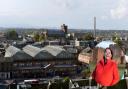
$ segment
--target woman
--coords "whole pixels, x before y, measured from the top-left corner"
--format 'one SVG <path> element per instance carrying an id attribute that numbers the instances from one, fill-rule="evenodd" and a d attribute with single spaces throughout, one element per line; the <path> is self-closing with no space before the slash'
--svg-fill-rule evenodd
<path id="1" fill-rule="evenodd" d="M 92 78 L 96 80 L 95 81 L 99 84 L 103 86 L 112 86 L 116 84 L 119 80 L 119 74 L 116 62 L 111 58 L 113 58 L 113 54 L 111 49 L 110 48 L 106 48 L 104 52 L 104 56 L 103 59 L 100 60 L 96 66 L 96 67 L 92 75 Z"/>

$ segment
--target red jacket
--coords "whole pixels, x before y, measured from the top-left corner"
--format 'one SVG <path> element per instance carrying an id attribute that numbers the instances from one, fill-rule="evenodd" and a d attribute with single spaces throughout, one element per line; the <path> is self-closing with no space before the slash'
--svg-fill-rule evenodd
<path id="1" fill-rule="evenodd" d="M 95 69 L 92 75 L 93 79 L 95 79 L 97 83 L 101 84 L 103 86 L 111 86 L 115 84 L 119 81 L 119 74 L 117 65 L 115 61 L 111 60 L 107 60 L 107 64 L 104 64 L 104 60 L 102 60 L 104 59 L 100 60 L 98 64 L 97 64 Z"/>

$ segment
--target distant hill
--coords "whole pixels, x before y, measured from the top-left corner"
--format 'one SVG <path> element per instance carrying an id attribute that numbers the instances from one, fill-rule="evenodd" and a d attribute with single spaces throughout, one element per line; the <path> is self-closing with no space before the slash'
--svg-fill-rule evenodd
<path id="1" fill-rule="evenodd" d="M 25 33 L 34 32 L 34 31 L 38 32 L 42 32 L 48 30 L 61 30 L 58 28 L 8 28 L 0 27 L 0 31 L 5 32 L 9 30 L 13 30 L 12 29 L 17 31 L 17 32 L 21 34 Z M 97 29 L 96 32 L 97 35 L 104 35 L 102 36 L 108 35 L 112 35 L 116 33 L 123 35 L 128 35 L 128 30 L 107 30 Z M 92 29 L 70 29 L 69 27 L 68 32 L 69 33 L 73 33 L 71 32 L 78 33 L 83 33 L 92 32 L 93 34 L 94 30 Z"/>

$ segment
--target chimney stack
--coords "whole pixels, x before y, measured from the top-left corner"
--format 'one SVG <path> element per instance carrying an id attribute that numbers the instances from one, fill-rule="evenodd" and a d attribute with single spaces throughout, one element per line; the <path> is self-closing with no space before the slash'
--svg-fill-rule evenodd
<path id="1" fill-rule="evenodd" d="M 94 17 L 94 38 L 96 38 L 96 17 Z"/>

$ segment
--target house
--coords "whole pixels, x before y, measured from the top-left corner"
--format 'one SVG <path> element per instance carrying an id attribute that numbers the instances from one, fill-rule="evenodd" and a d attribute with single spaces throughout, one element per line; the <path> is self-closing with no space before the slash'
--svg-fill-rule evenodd
<path id="1" fill-rule="evenodd" d="M 89 64 L 90 62 L 91 60 L 92 62 L 92 49 L 90 47 L 86 47 L 88 48 L 83 49 L 80 53 L 78 57 L 78 60 L 83 63 Z"/>

